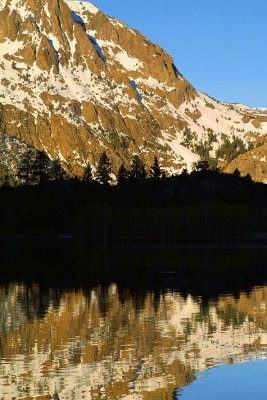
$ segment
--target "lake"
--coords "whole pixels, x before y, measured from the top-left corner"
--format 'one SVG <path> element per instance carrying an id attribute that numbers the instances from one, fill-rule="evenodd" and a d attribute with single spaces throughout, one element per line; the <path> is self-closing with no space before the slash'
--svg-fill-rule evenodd
<path id="1" fill-rule="evenodd" d="M 18 241 L 10 243 L 1 242 L 0 323 L 0 399 L 44 400 L 53 399 L 71 400 L 94 399 L 165 399 L 198 400 L 244 398 L 265 398 L 267 393 L 266 381 L 267 363 L 267 251 L 265 245 L 229 243 L 225 246 L 214 244 L 186 244 L 164 247 L 143 246 L 129 247 L 91 247 L 84 243 L 51 243 L 43 242 L 27 243 Z"/>

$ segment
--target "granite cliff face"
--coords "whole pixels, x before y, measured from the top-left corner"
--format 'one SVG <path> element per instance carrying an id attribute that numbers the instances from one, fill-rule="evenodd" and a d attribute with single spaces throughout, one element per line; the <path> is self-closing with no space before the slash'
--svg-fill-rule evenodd
<path id="1" fill-rule="evenodd" d="M 184 140 L 184 131 L 187 127 L 195 134 L 195 143 L 205 145 L 212 130 L 216 138 L 210 145 L 209 151 L 213 157 L 222 140 L 222 134 L 230 138 L 238 136 L 247 144 L 253 138 L 267 133 L 267 117 L 262 110 L 252 110 L 243 106 L 220 103 L 195 90 L 176 68 L 173 59 L 158 45 L 154 44 L 139 32 L 130 28 L 122 22 L 106 15 L 91 3 L 66 0 L 0 0 L 0 130 L 6 134 L 46 152 L 51 159 L 60 159 L 70 173 L 81 175 L 87 161 L 95 167 L 101 152 L 106 151 L 112 160 L 115 172 L 122 161 L 129 164 L 133 154 L 140 154 L 148 164 L 157 156 L 170 173 L 186 167 L 190 169 L 192 163 L 199 159 L 199 153 Z"/>
<path id="2" fill-rule="evenodd" d="M 237 168 L 240 172 L 241 176 L 245 176 L 248 172 L 252 176 L 254 180 L 267 183 L 267 145 L 265 144 L 245 153 L 237 158 L 227 165 L 224 172 L 232 173 Z"/>

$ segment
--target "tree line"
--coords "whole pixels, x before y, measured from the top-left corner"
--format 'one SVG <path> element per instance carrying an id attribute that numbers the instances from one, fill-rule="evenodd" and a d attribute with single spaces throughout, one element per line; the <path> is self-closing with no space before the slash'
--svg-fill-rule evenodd
<path id="1" fill-rule="evenodd" d="M 5 186 L 14 186 L 17 184 L 22 184 L 27 186 L 36 185 L 41 185 L 49 181 L 59 181 L 67 179 L 67 175 L 62 166 L 59 160 L 52 161 L 44 152 L 35 150 L 34 148 L 29 148 L 19 156 L 18 162 L 16 168 L 16 173 L 12 172 L 10 168 L 2 163 L 0 164 L 1 178 L 2 184 Z"/>
<path id="2" fill-rule="evenodd" d="M 116 180 L 118 184 L 122 184 L 128 181 L 141 181 L 147 179 L 148 177 L 152 179 L 160 179 L 166 177 L 166 171 L 160 164 L 157 158 L 158 157 L 154 157 L 154 163 L 150 168 L 148 174 L 145 164 L 138 155 L 134 155 L 129 169 L 126 168 L 124 163 L 122 163 L 118 171 L 116 176 Z M 103 184 L 109 184 L 113 181 L 112 177 L 113 173 L 111 163 L 105 151 L 100 156 L 99 162 L 97 167 L 95 176 L 96 180 Z M 85 169 L 83 177 L 83 181 L 88 181 L 93 180 L 93 174 L 92 169 L 90 164 L 88 164 Z"/>
<path id="3" fill-rule="evenodd" d="M 101 154 L 95 170 L 88 163 L 84 169 L 83 176 L 79 179 L 69 174 L 63 169 L 60 161 L 52 161 L 43 153 L 30 148 L 19 156 L 17 168 L 17 187 L 4 187 L 11 185 L 3 184 L 0 191 L 0 236 L 39 235 L 49 236 L 65 234 L 82 237 L 99 238 L 113 238 L 150 237 L 203 236 L 244 235 L 250 232 L 267 232 L 267 185 L 253 182 L 250 177 L 241 177 L 238 171 L 232 174 L 224 174 L 215 168 L 211 169 L 207 161 L 202 160 L 197 163 L 193 172 L 189 174 L 186 170 L 178 175 L 169 177 L 157 158 L 149 168 L 138 155 L 134 155 L 129 167 L 122 163 L 115 176 L 111 162 L 105 151 Z M 116 179 L 118 184 L 113 186 Z"/>
<path id="4" fill-rule="evenodd" d="M 5 186 L 10 186 L 23 185 L 27 186 L 42 185 L 47 182 L 61 182 L 73 179 L 78 179 L 84 182 L 89 182 L 96 181 L 104 185 L 108 185 L 116 183 L 119 185 L 129 182 L 139 182 L 148 179 L 158 181 L 168 177 L 167 171 L 160 163 L 155 155 L 153 163 L 149 168 L 138 155 L 134 155 L 129 168 L 122 162 L 116 174 L 114 173 L 111 161 L 105 151 L 101 153 L 96 169 L 93 170 L 92 166 L 88 163 L 85 165 L 82 177 L 72 176 L 64 169 L 59 159 L 52 160 L 43 152 L 33 148 L 29 148 L 20 155 L 15 174 L 10 171 L 7 166 L 0 163 L 0 182 Z M 201 160 L 193 164 L 193 170 L 199 172 L 206 172 L 211 170 L 219 172 L 218 168 L 212 168 L 207 160 Z M 188 172 L 185 167 L 180 174 L 186 176 Z M 233 173 L 239 174 L 238 169 Z"/>
<path id="5" fill-rule="evenodd" d="M 3 185 L 13 185 L 15 182 L 20 185 L 30 186 L 35 185 L 41 185 L 47 182 L 60 182 L 72 179 L 62 166 L 60 160 L 51 160 L 44 152 L 35 150 L 34 148 L 29 148 L 21 155 L 18 161 L 17 170 L 15 176 L 12 176 L 6 165 L 0 165 L 1 174 L 0 178 Z M 166 171 L 160 164 L 156 156 L 152 165 L 147 173 L 147 167 L 138 155 L 134 155 L 129 169 L 122 163 L 116 175 L 113 171 L 111 162 L 105 151 L 100 156 L 95 173 L 90 163 L 86 163 L 83 174 L 80 179 L 84 182 L 98 181 L 100 184 L 109 185 L 115 181 L 119 184 L 129 181 L 140 181 L 149 178 L 157 180 L 166 177 Z"/>

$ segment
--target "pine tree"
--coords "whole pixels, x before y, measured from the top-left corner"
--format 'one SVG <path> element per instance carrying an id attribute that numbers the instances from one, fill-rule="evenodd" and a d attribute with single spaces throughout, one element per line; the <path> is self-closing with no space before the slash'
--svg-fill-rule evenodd
<path id="1" fill-rule="evenodd" d="M 129 174 L 125 167 L 124 163 L 122 163 L 118 171 L 117 177 L 117 181 L 119 185 L 123 184 L 128 180 L 129 176 Z"/>
<path id="2" fill-rule="evenodd" d="M 12 179 L 9 173 L 8 167 L 6 167 L 5 172 L 3 175 L 3 186 L 11 186 L 11 181 Z"/>
<path id="3" fill-rule="evenodd" d="M 34 179 L 33 174 L 33 166 L 35 157 L 35 153 L 34 149 L 29 148 L 22 155 L 19 161 L 17 176 L 20 181 L 27 186 L 28 186 L 33 183 Z"/>
<path id="4" fill-rule="evenodd" d="M 0 159 L 0 185 L 4 184 L 4 183 L 6 179 L 7 171 L 6 167 L 3 162 L 2 163 Z"/>
<path id="5" fill-rule="evenodd" d="M 56 182 L 61 182 L 67 179 L 67 175 L 61 165 L 60 160 L 57 159 L 53 161 L 51 166 L 49 175 L 49 179 Z"/>
<path id="6" fill-rule="evenodd" d="M 183 169 L 179 176 L 181 181 L 181 182 L 185 183 L 187 180 L 189 176 L 189 174 L 187 168 L 183 168 Z"/>
<path id="7" fill-rule="evenodd" d="M 133 158 L 132 165 L 131 163 L 130 178 L 133 180 L 137 181 L 141 180 L 146 179 L 147 175 L 147 173 L 145 169 L 145 165 L 141 159 L 140 160 L 139 156 L 135 155 Z"/>
<path id="8" fill-rule="evenodd" d="M 158 157 L 154 157 L 154 162 L 152 166 L 150 168 L 150 177 L 155 180 L 158 180 L 166 176 L 165 172 L 162 167 L 161 167 L 157 158 Z"/>
<path id="9" fill-rule="evenodd" d="M 97 180 L 101 183 L 105 185 L 108 185 L 111 181 L 112 180 L 111 175 L 112 170 L 110 161 L 105 151 L 101 154 L 99 161 L 96 173 Z"/>
<path id="10" fill-rule="evenodd" d="M 41 151 L 37 151 L 35 155 L 32 160 L 31 170 L 32 180 L 32 184 L 41 185 L 42 185 L 47 181 L 49 180 L 49 173 L 51 161 L 45 153 Z"/>
<path id="11" fill-rule="evenodd" d="M 240 178 L 241 174 L 240 176 L 240 171 L 236 168 L 233 173 L 233 176 L 237 178 Z"/>
<path id="12" fill-rule="evenodd" d="M 244 180 L 247 182 L 253 182 L 251 175 L 248 173 L 243 177 L 243 181 Z"/>
<path id="13" fill-rule="evenodd" d="M 187 168 L 183 168 L 182 173 L 181 171 L 181 175 L 186 176 L 188 176 L 188 172 Z"/>
<path id="14" fill-rule="evenodd" d="M 206 160 L 202 160 L 198 162 L 197 161 L 196 167 L 195 167 L 197 171 L 201 172 L 205 172 L 209 170 L 210 167 L 208 161 Z"/>
<path id="15" fill-rule="evenodd" d="M 93 181 L 93 174 L 91 165 L 88 163 L 85 168 L 84 171 L 82 179 L 83 182 L 89 182 Z"/>

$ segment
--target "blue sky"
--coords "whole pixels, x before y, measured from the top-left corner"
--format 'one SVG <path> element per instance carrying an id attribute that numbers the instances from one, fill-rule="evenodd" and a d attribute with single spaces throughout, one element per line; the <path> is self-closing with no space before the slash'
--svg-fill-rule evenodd
<path id="1" fill-rule="evenodd" d="M 252 106 L 267 107 L 267 0 L 140 0 L 93 0 L 94 4 L 110 15 L 119 18 L 131 26 L 139 30 L 167 51 L 172 56 L 179 71 L 197 88 L 222 101 L 239 102 Z"/>

